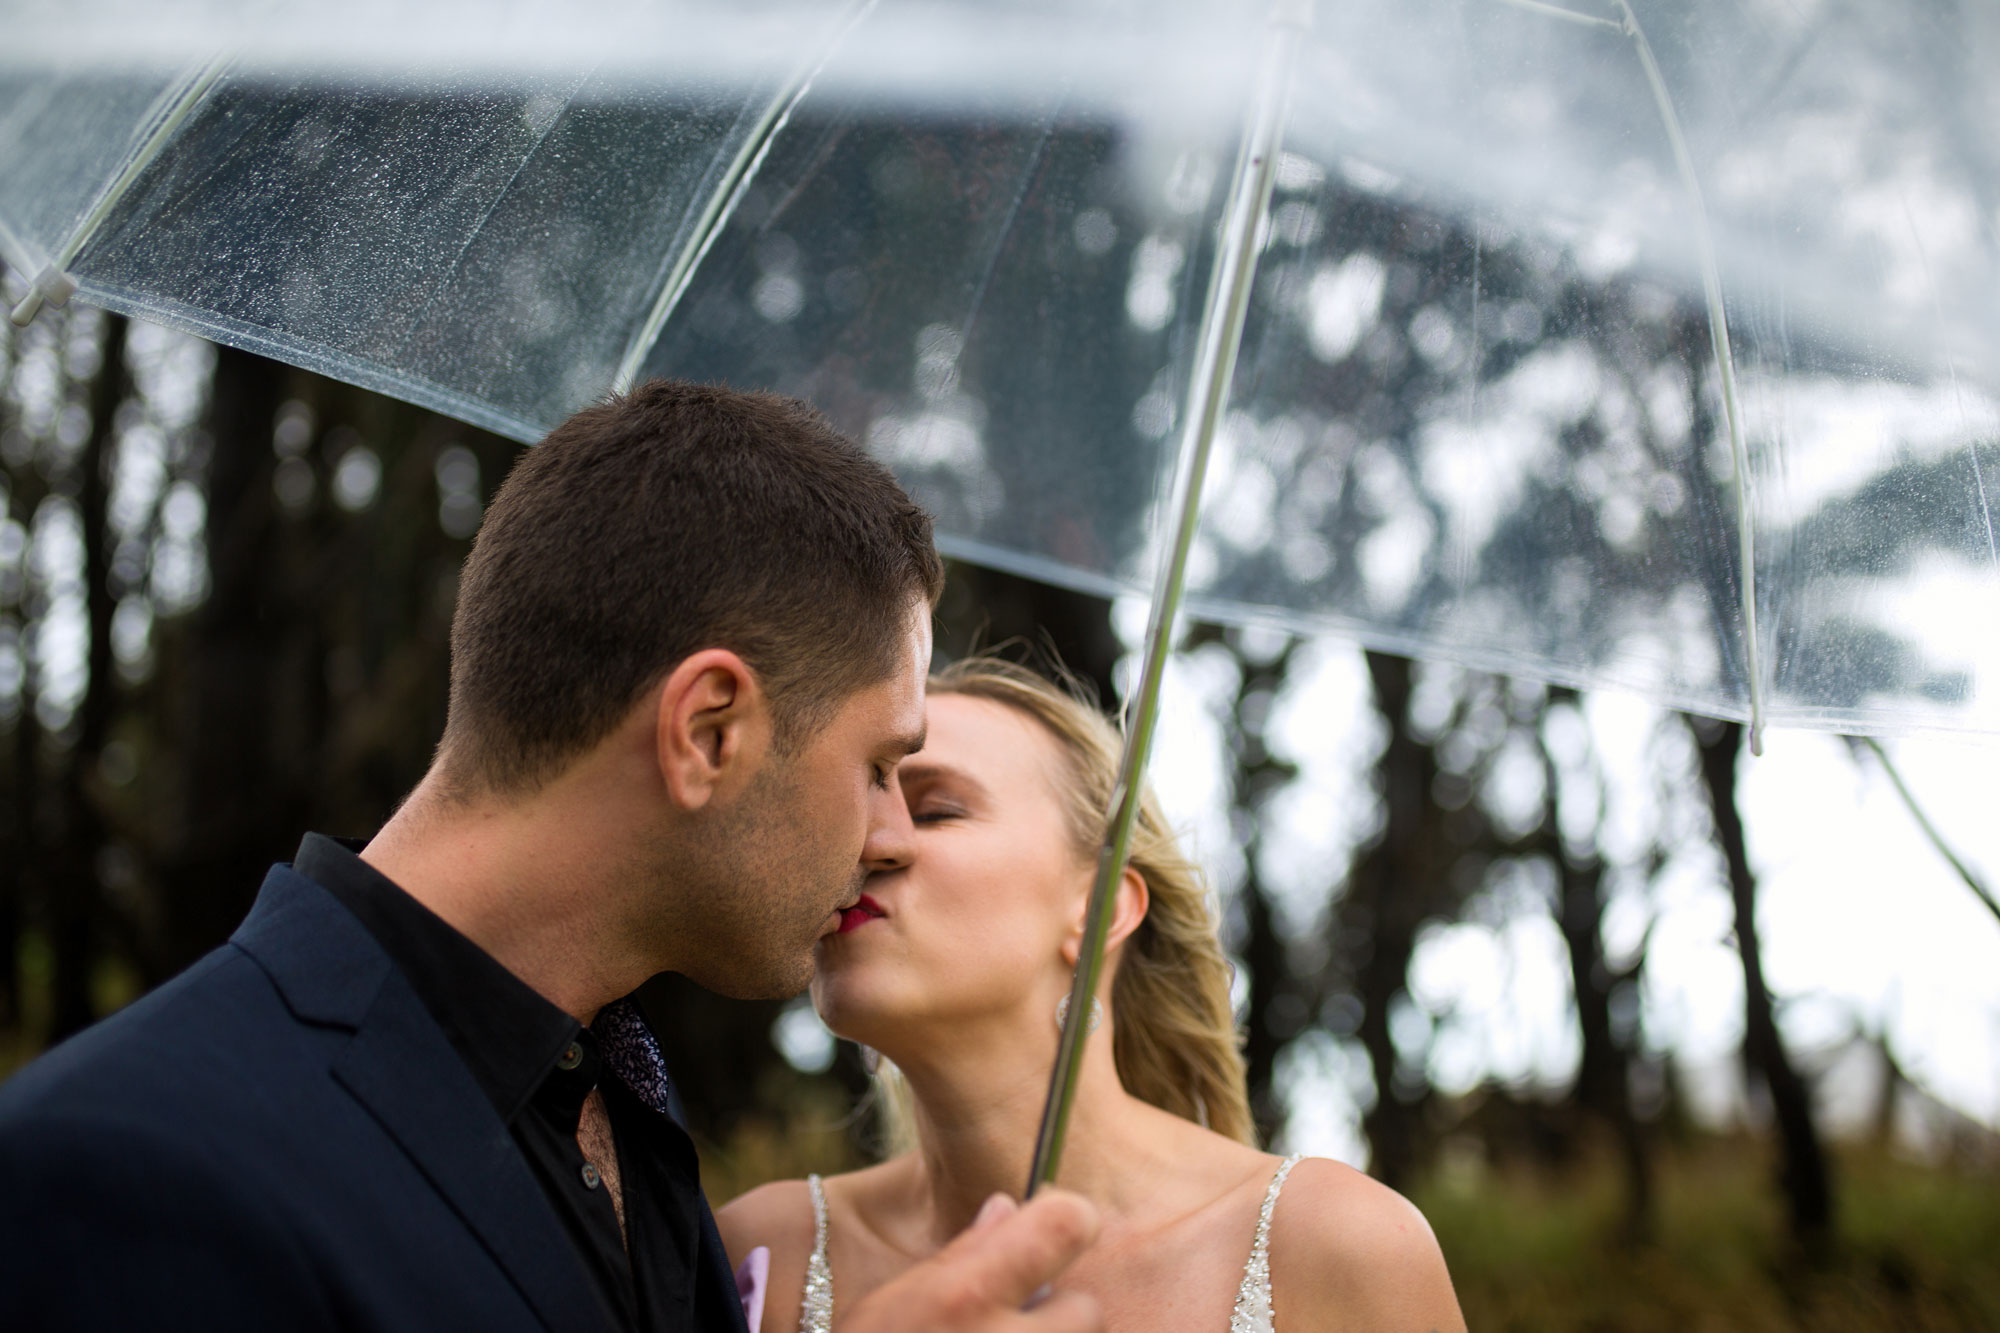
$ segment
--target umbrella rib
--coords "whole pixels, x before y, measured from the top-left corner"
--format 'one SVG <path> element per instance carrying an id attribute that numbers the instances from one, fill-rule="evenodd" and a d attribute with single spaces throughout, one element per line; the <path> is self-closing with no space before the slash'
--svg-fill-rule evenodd
<path id="1" fill-rule="evenodd" d="M 9 315 L 16 326 L 27 326 L 44 303 L 60 307 L 76 289 L 76 283 L 67 270 L 130 189 L 221 76 L 232 58 L 217 54 L 185 80 L 131 154 L 118 175 L 97 198 L 54 257 L 31 280 L 28 293 Z"/>
<path id="2" fill-rule="evenodd" d="M 1615 0 L 1624 16 L 1622 23 L 1537 0 L 1500 0 L 1510 6 L 1563 21 L 1618 31 L 1631 39 L 1651 91 L 1680 176 L 1693 205 L 1696 243 L 1712 347 L 1717 365 L 1733 465 L 1732 483 L 1736 507 L 1741 571 L 1739 590 L 1749 702 L 1750 745 L 1753 755 L 1761 755 L 1766 708 L 1757 615 L 1754 519 L 1751 507 L 1749 466 L 1731 345 L 1715 247 L 1704 196 L 1675 106 L 1649 41 L 1629 0 Z"/>
<path id="3" fill-rule="evenodd" d="M 691 236 L 675 259 L 645 320 L 627 347 L 613 376 L 612 393 L 623 394 L 631 388 L 640 368 L 693 279 L 693 275 L 712 248 L 766 162 L 773 144 L 836 50 L 875 7 L 878 0 L 861 0 L 812 64 L 771 100 L 708 200 Z"/>
<path id="4" fill-rule="evenodd" d="M 1978 874 L 1966 863 L 1946 841 L 1917 800 L 1881 742 L 1874 736 L 1861 737 L 1861 742 L 1872 752 L 1921 831 L 1936 850 L 1986 908 L 2000 921 L 2000 902 Z"/>
<path id="5" fill-rule="evenodd" d="M 1173 539 L 1164 548 L 1146 636 L 1146 653 L 1085 919 L 1085 929 L 1026 1189 L 1028 1195 L 1056 1179 L 1079 1076 L 1091 1005 L 1102 970 L 1108 928 L 1142 800 L 1144 773 L 1157 720 L 1161 686 L 1176 615 L 1182 600 L 1208 460 L 1236 362 L 1272 188 L 1298 46 L 1312 21 L 1311 0 L 1278 0 L 1256 85 L 1257 99 L 1242 139 L 1198 335 L 1177 471 Z"/>
<path id="6" fill-rule="evenodd" d="M 1695 235 L 1713 352 L 1716 359 L 1733 462 L 1732 476 L 1737 515 L 1741 572 L 1739 584 L 1750 707 L 1750 745 L 1753 755 L 1761 755 L 1766 712 L 1757 616 L 1754 518 L 1751 507 L 1748 453 L 1743 431 L 1733 356 L 1715 248 L 1704 197 L 1675 107 L 1647 36 L 1639 24 L 1629 0 L 1618 0 L 1625 16 L 1625 31 L 1631 38 L 1653 94 L 1682 180 L 1694 206 Z"/>

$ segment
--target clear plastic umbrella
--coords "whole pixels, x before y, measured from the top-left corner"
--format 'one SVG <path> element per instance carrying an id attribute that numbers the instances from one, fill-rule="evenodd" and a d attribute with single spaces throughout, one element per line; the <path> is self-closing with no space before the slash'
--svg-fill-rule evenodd
<path id="1" fill-rule="evenodd" d="M 71 294 L 393 393 L 529 442 L 581 405 L 648 374 L 722 378 L 808 396 L 887 461 L 936 514 L 949 553 L 1089 590 L 1157 594 L 1128 767 L 1138 773 L 1177 595 L 1205 617 L 1343 632 L 1375 646 L 1582 686 L 1619 686 L 1719 717 L 1870 733 L 2000 730 L 2000 558 L 1989 495 L 2000 474 L 2000 156 L 1993 145 L 2000 15 L 1986 7 L 1806 5 L 1776 0 L 1323 0 L 1317 10 L 1209 1 L 428 7 L 420 19 L 364 8 L 329 18 L 216 0 L 209 4 L 14 6 L 0 12 L 0 240 L 20 318 Z"/>

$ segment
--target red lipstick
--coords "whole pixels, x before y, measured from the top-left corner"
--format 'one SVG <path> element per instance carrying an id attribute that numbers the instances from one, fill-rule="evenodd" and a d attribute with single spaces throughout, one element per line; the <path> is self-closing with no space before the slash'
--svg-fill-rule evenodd
<path id="1" fill-rule="evenodd" d="M 888 915 L 869 895 L 862 894 L 853 906 L 842 909 L 839 933 L 845 934 L 859 928 L 867 922 Z"/>

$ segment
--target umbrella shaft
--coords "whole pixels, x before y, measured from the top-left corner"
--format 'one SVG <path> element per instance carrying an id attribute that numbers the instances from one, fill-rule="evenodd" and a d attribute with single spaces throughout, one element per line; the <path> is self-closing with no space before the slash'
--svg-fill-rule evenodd
<path id="1" fill-rule="evenodd" d="M 1058 1173 L 1088 1030 L 1088 1016 L 1102 969 L 1108 929 L 1142 799 L 1144 774 L 1156 724 L 1165 665 L 1182 596 L 1208 461 L 1234 369 L 1270 198 L 1297 48 L 1311 17 L 1308 5 L 1280 4 L 1256 85 L 1256 101 L 1240 147 L 1200 328 L 1177 469 L 1174 537 L 1164 549 L 1150 613 L 1144 664 L 1132 707 L 1118 781 L 1086 913 L 1085 930 L 1026 1191 L 1029 1196 Z"/>

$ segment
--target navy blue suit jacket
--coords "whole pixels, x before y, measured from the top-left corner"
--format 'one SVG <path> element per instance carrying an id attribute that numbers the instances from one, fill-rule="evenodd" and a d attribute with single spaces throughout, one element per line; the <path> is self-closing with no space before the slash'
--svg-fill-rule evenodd
<path id="1" fill-rule="evenodd" d="M 413 990 L 366 928 L 317 883 L 277 866 L 231 941 L 155 992 L 49 1053 L 0 1086 L 0 1330 L 194 1329 L 211 1330 L 432 1329 L 598 1333 L 612 1323 L 562 1225 L 502 1120 Z M 705 1206 L 701 1282 L 733 1281 Z"/>

